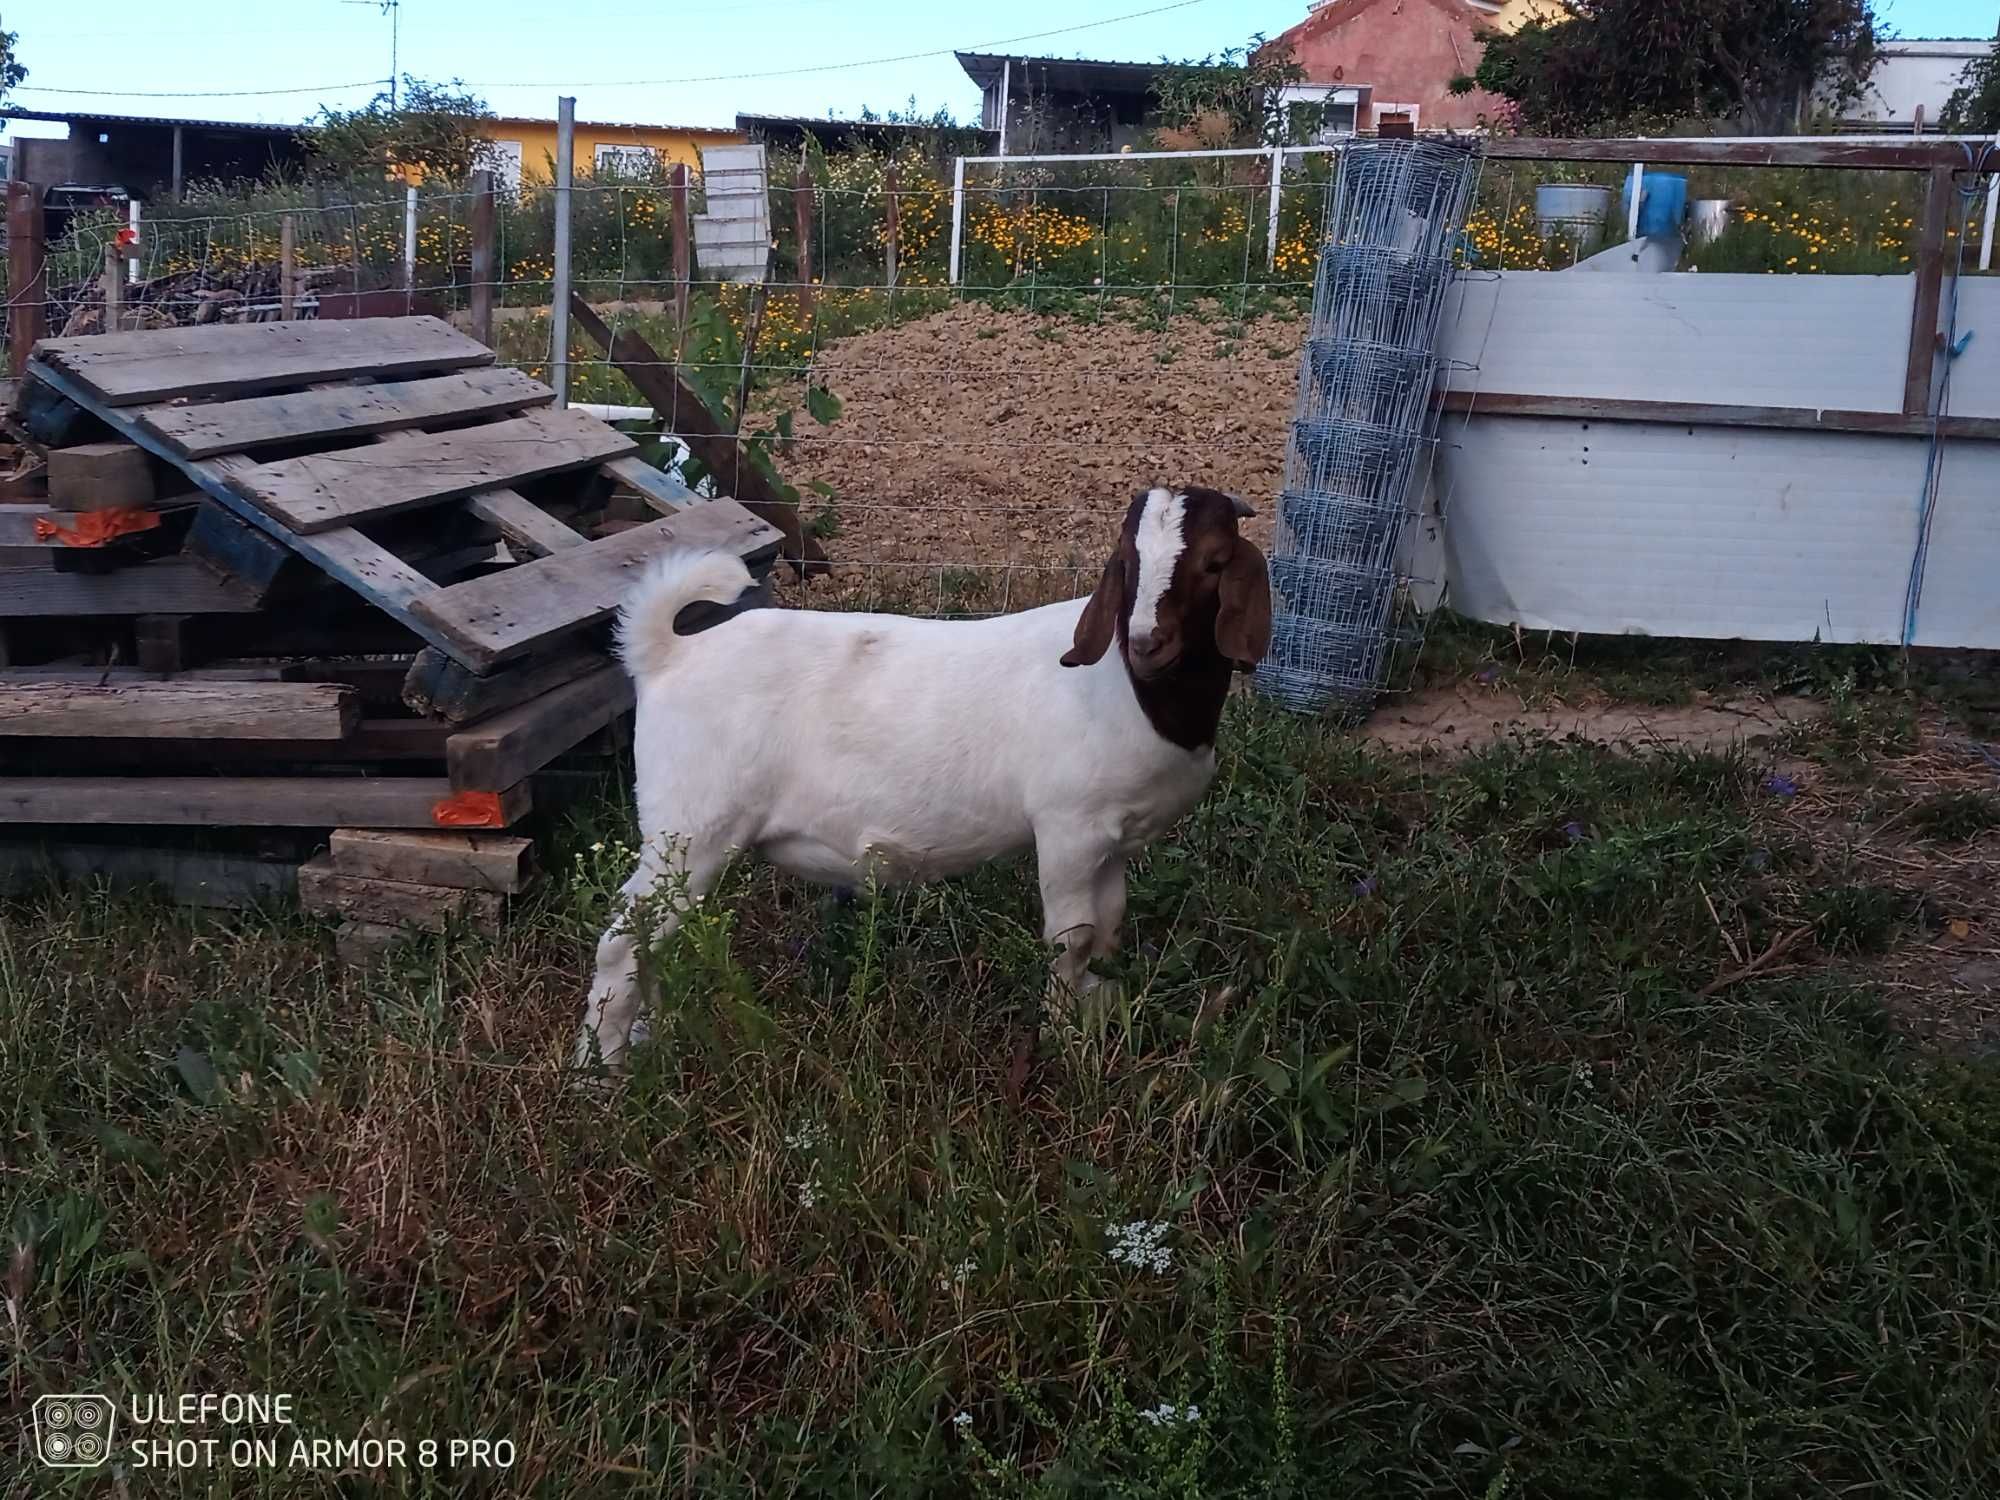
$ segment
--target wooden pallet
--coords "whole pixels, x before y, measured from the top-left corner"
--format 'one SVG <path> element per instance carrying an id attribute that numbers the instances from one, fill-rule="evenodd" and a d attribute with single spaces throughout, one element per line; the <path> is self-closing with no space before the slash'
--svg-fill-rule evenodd
<path id="1" fill-rule="evenodd" d="M 462 670 L 476 676 L 553 650 L 607 618 L 647 559 L 672 546 L 726 547 L 760 569 L 776 556 L 781 533 L 730 500 L 701 500 L 677 480 L 639 460 L 632 439 L 580 413 L 555 409 L 553 391 L 517 373 L 493 368 L 494 353 L 432 317 L 213 326 L 43 341 L 27 374 L 88 411 L 118 435 L 175 466 L 243 528 L 233 539 L 246 581 L 269 577 L 269 541 L 304 559 L 394 618 Z M 492 527 L 529 560 L 482 578 L 444 586 L 427 577 L 409 553 L 370 534 L 413 511 L 441 519 L 458 511 Z M 577 487 L 605 478 L 638 493 L 661 518 L 595 542 L 520 493 L 518 486 L 569 475 Z M 227 563 L 226 523 L 206 521 L 197 554 Z"/>

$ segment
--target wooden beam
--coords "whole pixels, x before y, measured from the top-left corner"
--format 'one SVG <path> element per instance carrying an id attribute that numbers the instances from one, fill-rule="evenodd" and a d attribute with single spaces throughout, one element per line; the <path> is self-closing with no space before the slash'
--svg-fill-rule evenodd
<path id="1" fill-rule="evenodd" d="M 1478 390 L 1453 390 L 1442 393 L 1441 404 L 1444 412 L 1480 416 L 1516 416 L 1700 426 L 1857 433 L 1890 436 L 1929 436 L 1933 423 L 1931 418 L 1896 412 L 1756 406 L 1506 393 Z M 2000 441 L 2000 418 L 1945 416 L 1935 422 L 1945 437 Z"/>
<path id="2" fill-rule="evenodd" d="M 1914 293 L 1903 401 L 1904 414 L 1920 416 L 1929 414 L 1940 339 L 1938 324 L 1946 266 L 1946 242 L 1951 204 L 1957 193 L 1951 167 L 1936 167 L 1928 174 L 1921 208 L 1914 262 Z"/>
<path id="3" fill-rule="evenodd" d="M 505 416 L 553 403 L 554 391 L 513 368 L 497 367 L 432 378 L 370 385 L 344 385 L 199 405 L 161 406 L 141 409 L 134 416 L 181 458 L 198 459 L 275 444 L 331 438 L 357 438 L 445 422 Z"/>
<path id="4" fill-rule="evenodd" d="M 486 347 L 494 346 L 494 311 L 498 281 L 496 213 L 494 175 L 490 170 L 478 170 L 471 174 L 469 315 L 471 336 Z"/>
<path id="5" fill-rule="evenodd" d="M 296 266 L 296 221 L 294 215 L 284 214 L 281 220 L 281 239 L 279 284 L 280 320 L 290 320 L 295 316 L 297 279 Z"/>
<path id="6" fill-rule="evenodd" d="M 236 473 L 235 488 L 295 533 L 307 535 L 364 522 L 565 471 L 590 467 L 637 451 L 634 440 L 580 411 L 547 409 L 493 424 L 440 434 L 407 435 L 397 441 L 280 461 Z"/>
<path id="7" fill-rule="evenodd" d="M 453 654 L 482 671 L 608 619 L 619 607 L 649 561 L 666 548 L 715 548 L 747 556 L 775 548 L 780 538 L 774 530 L 731 501 L 714 501 L 591 543 L 521 565 L 502 574 L 461 583 L 411 602 L 411 610 L 456 641 Z"/>
<path id="8" fill-rule="evenodd" d="M 335 870 L 348 875 L 516 895 L 525 889 L 534 874 L 533 840 L 503 835 L 448 832 L 335 829 L 330 836 L 329 856 Z"/>
<path id="9" fill-rule="evenodd" d="M 509 785 L 528 777 L 634 706 L 632 682 L 622 668 L 611 667 L 553 690 L 533 700 L 459 730 L 447 742 L 447 770 L 454 787 L 475 788 Z"/>
<path id="10" fill-rule="evenodd" d="M 191 739 L 38 738 L 13 740 L 0 738 L 0 755 L 9 769 L 26 774 L 52 771 L 100 774 L 206 774 L 227 767 L 251 771 L 284 765 L 356 765 L 374 762 L 444 762 L 451 726 L 413 718 L 362 718 L 353 732 L 340 740 L 302 740 L 213 738 Z"/>
<path id="11" fill-rule="evenodd" d="M 365 375 L 380 378 L 457 370 L 494 363 L 494 353 L 434 317 L 383 318 L 210 325 L 43 341 L 37 358 L 72 379 L 104 405 L 123 407 L 181 397 L 244 395 L 280 387 Z"/>
<path id="12" fill-rule="evenodd" d="M 31 352 L 45 334 L 47 297 L 44 217 L 39 188 L 25 181 L 12 180 L 7 183 L 8 327 L 10 372 L 18 378 L 26 368 Z"/>
<path id="13" fill-rule="evenodd" d="M 443 651 L 432 648 L 419 653 L 408 670 L 402 691 L 402 702 L 414 712 L 453 724 L 477 721 L 530 700 L 609 665 L 609 658 L 595 650 L 573 650 L 488 674 L 478 674 Z"/>
<path id="14" fill-rule="evenodd" d="M 804 534 L 796 499 L 785 496 L 755 464 L 742 458 L 741 446 L 700 397 L 640 334 L 628 327 L 615 333 L 582 298 L 572 298 L 572 318 L 606 353 L 608 360 L 627 376 L 667 426 L 716 477 L 717 486 L 753 513 L 777 528 L 783 536 L 782 554 L 805 578 L 828 572 L 826 555 L 816 539 Z"/>
<path id="15" fill-rule="evenodd" d="M 336 684 L 179 682 L 128 682 L 98 687 L 56 683 L 0 683 L 0 737 L 191 738 L 253 740 L 338 740 L 352 733 L 360 721 L 360 701 L 352 689 Z"/>
<path id="16" fill-rule="evenodd" d="M 289 549 L 211 501 L 204 502 L 183 544 L 183 553 L 257 602 L 265 603 L 288 571 L 304 569 L 304 563 Z"/>
<path id="17" fill-rule="evenodd" d="M 321 855 L 298 869 L 299 904 L 308 911 L 376 924 L 418 928 L 427 931 L 445 931 L 458 924 L 488 935 L 497 932 L 506 897 L 491 891 L 378 879 L 346 873 L 337 868 L 329 856 Z"/>
<path id="18" fill-rule="evenodd" d="M 472 514 L 499 530 L 506 540 L 540 556 L 586 544 L 588 538 L 509 488 L 474 496 L 465 503 Z M 634 458 L 616 462 L 638 462 Z"/>
<path id="19" fill-rule="evenodd" d="M 1888 143 L 1802 137 L 1743 140 L 1692 138 L 1622 138 L 1588 139 L 1493 136 L 1482 138 L 1480 146 L 1488 160 L 1553 161 L 1595 161 L 1654 165 L 1767 166 L 1821 167 L 1872 170 L 1929 171 L 1940 167 L 1964 169 L 1967 165 L 1965 144 L 1945 137 Z"/>
<path id="20" fill-rule="evenodd" d="M 0 569 L 0 617 L 154 614 L 251 614 L 261 607 L 252 595 L 220 580 L 190 559 L 170 556 L 98 574 L 59 572 L 47 566 Z"/>
<path id="21" fill-rule="evenodd" d="M 438 827 L 442 806 L 456 804 L 458 796 L 445 778 L 341 777 L 66 777 L 0 777 L 0 823 L 325 827 Z M 533 806 L 528 786 L 522 784 L 499 793 L 487 826 L 506 827 L 520 820 Z"/>
<path id="22" fill-rule="evenodd" d="M 39 883 L 101 881 L 120 888 L 158 887 L 180 905 L 234 909 L 256 907 L 289 897 L 296 888 L 296 863 L 180 849 L 56 842 L 0 842 L 0 889 L 15 895 L 29 893 Z"/>

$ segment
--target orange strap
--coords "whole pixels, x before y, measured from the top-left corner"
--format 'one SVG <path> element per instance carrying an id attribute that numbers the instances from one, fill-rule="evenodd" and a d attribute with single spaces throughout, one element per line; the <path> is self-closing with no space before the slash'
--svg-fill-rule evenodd
<path id="1" fill-rule="evenodd" d="M 156 511 L 138 508 L 115 508 L 75 514 L 73 525 L 65 526 L 50 518 L 37 516 L 33 523 L 33 533 L 39 541 L 59 541 L 65 546 L 86 548 L 99 547 L 120 536 L 147 531 L 158 527 L 162 520 Z"/>
<path id="2" fill-rule="evenodd" d="M 433 822 L 440 827 L 502 828 L 506 826 L 499 792 L 473 790 L 459 792 L 434 804 L 432 810 Z"/>

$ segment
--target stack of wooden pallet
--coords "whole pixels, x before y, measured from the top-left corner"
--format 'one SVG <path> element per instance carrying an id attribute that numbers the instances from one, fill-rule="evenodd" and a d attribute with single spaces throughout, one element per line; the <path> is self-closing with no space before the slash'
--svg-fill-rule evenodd
<path id="1" fill-rule="evenodd" d="M 308 903 L 346 917 L 357 940 L 390 923 L 490 925 L 530 871 L 528 844 L 506 833 L 528 818 L 543 768 L 609 728 L 630 706 L 630 686 L 607 653 L 608 621 L 644 562 L 674 545 L 735 549 L 761 578 L 777 553 L 780 533 L 730 500 L 703 500 L 641 458 L 631 437 L 556 404 L 549 388 L 494 364 L 491 351 L 431 317 L 186 328 L 41 342 L 14 397 L 7 425 L 47 480 L 0 484 L 0 826 L 0 881 L 54 871 L 163 880 L 185 899 L 226 905 L 298 889 Z"/>

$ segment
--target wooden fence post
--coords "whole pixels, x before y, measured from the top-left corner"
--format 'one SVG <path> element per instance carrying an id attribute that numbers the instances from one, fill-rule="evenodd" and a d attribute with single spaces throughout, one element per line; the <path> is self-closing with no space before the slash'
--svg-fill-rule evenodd
<path id="1" fill-rule="evenodd" d="M 116 333 L 122 331 L 123 319 L 124 258 L 119 246 L 114 239 L 106 243 L 104 250 L 102 280 L 104 333 Z"/>
<path id="2" fill-rule="evenodd" d="M 1956 191 L 1952 168 L 1940 165 L 1927 171 L 1914 260 L 1914 293 L 1902 411 L 1907 415 L 1926 416 L 1930 410 L 1939 339 L 1938 321 L 1946 263 L 1946 238 L 1951 200 Z"/>
<path id="3" fill-rule="evenodd" d="M 898 172 L 893 162 L 886 167 L 884 179 L 885 213 L 886 283 L 888 290 L 895 289 L 898 274 L 899 240 Z"/>
<path id="4" fill-rule="evenodd" d="M 488 347 L 494 347 L 494 311 L 496 287 L 497 244 L 494 175 L 490 170 L 477 170 L 471 176 L 470 234 L 471 238 L 469 303 L 471 336 Z"/>
<path id="5" fill-rule="evenodd" d="M 815 303 L 815 290 L 811 273 L 813 240 L 814 190 L 808 162 L 802 158 L 793 193 L 798 256 L 800 312 L 802 316 L 811 316 Z"/>
<path id="6" fill-rule="evenodd" d="M 281 320 L 292 320 L 296 313 L 296 223 L 293 215 L 285 214 L 281 220 L 281 243 L 279 289 L 279 311 Z"/>
<path id="7" fill-rule="evenodd" d="M 688 169 L 685 163 L 675 164 L 670 179 L 674 333 L 674 358 L 679 361 L 684 343 L 689 307 L 689 287 L 691 271 L 691 255 L 688 180 Z"/>
<path id="8" fill-rule="evenodd" d="M 44 221 L 39 191 L 28 182 L 16 180 L 7 183 L 7 215 L 9 290 L 8 311 L 9 363 L 12 374 L 20 377 L 36 342 L 44 336 L 46 321 L 46 271 L 44 251 Z"/>

